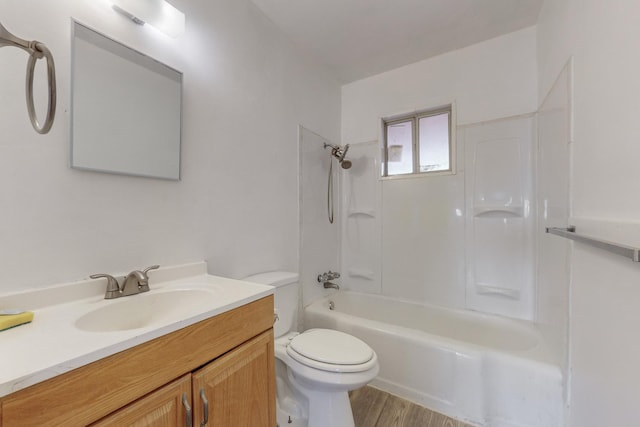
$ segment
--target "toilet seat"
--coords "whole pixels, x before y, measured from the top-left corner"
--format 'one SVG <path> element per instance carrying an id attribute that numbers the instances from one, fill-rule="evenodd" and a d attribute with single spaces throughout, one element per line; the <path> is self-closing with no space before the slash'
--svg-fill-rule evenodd
<path id="1" fill-rule="evenodd" d="M 309 367 L 325 371 L 343 373 L 367 371 L 377 364 L 377 358 L 374 351 L 365 343 L 357 338 L 339 331 L 326 329 L 311 329 L 294 337 L 287 346 L 286 351 L 289 356 L 298 362 Z"/>

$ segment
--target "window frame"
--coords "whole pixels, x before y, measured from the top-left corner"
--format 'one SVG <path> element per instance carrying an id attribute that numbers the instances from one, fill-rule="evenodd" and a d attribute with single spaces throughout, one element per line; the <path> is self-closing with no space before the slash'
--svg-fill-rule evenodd
<path id="1" fill-rule="evenodd" d="M 411 113 L 382 118 L 382 135 L 383 139 L 382 150 L 382 179 L 392 179 L 414 177 L 422 177 L 430 175 L 452 175 L 456 173 L 455 162 L 456 157 L 455 152 L 455 129 L 453 125 L 454 121 L 454 105 L 452 103 L 440 107 L 421 110 Z M 440 115 L 448 113 L 449 156 L 449 169 L 433 171 L 420 171 L 420 155 L 419 122 L 422 118 Z M 390 125 L 408 122 L 411 121 L 412 133 L 412 154 L 413 158 L 412 167 L 412 172 L 401 174 L 388 175 L 388 129 Z"/>

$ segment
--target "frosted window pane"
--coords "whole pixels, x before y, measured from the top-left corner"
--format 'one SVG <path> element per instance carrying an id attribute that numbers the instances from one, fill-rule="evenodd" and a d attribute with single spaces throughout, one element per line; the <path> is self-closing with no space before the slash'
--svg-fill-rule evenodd
<path id="1" fill-rule="evenodd" d="M 413 172 L 413 151 L 412 144 L 413 136 L 412 121 L 407 122 L 395 123 L 387 125 L 388 175 L 408 174 Z"/>
<path id="2" fill-rule="evenodd" d="M 445 113 L 432 116 L 424 117 L 419 119 L 419 141 L 420 172 L 440 171 L 450 170 L 449 135 L 449 113 Z"/>

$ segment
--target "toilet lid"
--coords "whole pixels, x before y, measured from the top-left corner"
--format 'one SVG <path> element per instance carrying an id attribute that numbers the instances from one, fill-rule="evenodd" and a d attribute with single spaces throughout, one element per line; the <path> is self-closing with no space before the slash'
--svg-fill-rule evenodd
<path id="1" fill-rule="evenodd" d="M 292 339 L 286 351 L 294 358 L 304 364 L 304 362 L 290 352 L 292 351 L 303 357 L 323 364 L 338 365 L 361 365 L 370 361 L 374 356 L 374 352 L 366 343 L 355 337 L 339 331 L 326 329 L 310 329 Z"/>

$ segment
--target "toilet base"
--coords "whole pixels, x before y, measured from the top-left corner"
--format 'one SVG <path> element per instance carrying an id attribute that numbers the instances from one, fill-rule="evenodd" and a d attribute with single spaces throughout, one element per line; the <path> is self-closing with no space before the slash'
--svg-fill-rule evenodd
<path id="1" fill-rule="evenodd" d="M 293 414 L 286 411 L 281 408 L 278 401 L 277 410 L 277 427 L 355 427 L 352 410 L 348 396 L 348 393 L 329 393 L 315 392 L 310 398 L 308 418 L 303 415 Z"/>
<path id="2" fill-rule="evenodd" d="M 294 415 L 288 413 L 283 410 L 278 406 L 276 412 L 277 427 L 308 427 L 308 418 L 299 418 Z"/>
<path id="3" fill-rule="evenodd" d="M 302 383 L 295 378 L 295 374 L 289 370 L 281 360 L 276 359 L 276 415 L 278 427 L 355 427 L 352 411 L 347 391 L 319 391 Z"/>
<path id="4" fill-rule="evenodd" d="M 304 392 L 309 398 L 309 410 L 308 427 L 355 427 L 353 415 L 351 406 L 347 392 L 320 392 L 306 389 Z"/>

